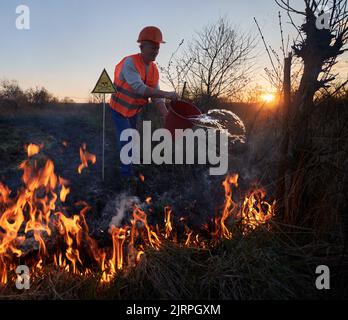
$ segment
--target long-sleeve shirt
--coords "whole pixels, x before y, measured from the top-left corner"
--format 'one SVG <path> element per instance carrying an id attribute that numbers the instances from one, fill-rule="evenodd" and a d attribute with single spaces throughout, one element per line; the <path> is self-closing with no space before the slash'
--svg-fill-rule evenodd
<path id="1" fill-rule="evenodd" d="M 142 81 L 140 74 L 137 71 L 131 58 L 129 56 L 125 61 L 122 68 L 120 75 L 120 80 L 125 81 L 129 84 L 136 93 L 141 95 L 144 96 L 147 85 Z M 165 99 L 161 98 L 155 98 L 151 100 L 155 103 L 155 104 L 161 102 L 165 102 Z M 146 75 L 148 73 L 149 65 L 145 65 L 146 71 Z M 157 89 L 160 89 L 159 85 L 157 85 Z"/>

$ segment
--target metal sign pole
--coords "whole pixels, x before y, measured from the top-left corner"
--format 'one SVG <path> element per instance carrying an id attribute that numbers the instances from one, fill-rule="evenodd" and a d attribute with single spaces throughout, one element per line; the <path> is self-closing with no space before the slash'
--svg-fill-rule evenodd
<path id="1" fill-rule="evenodd" d="M 102 157 L 102 179 L 104 182 L 105 174 L 105 119 L 106 113 L 105 98 L 105 94 L 111 93 L 112 94 L 116 93 L 116 90 L 110 78 L 105 69 L 104 69 L 97 82 L 97 83 L 92 91 L 92 93 L 97 94 L 103 94 L 103 126 Z"/>
<path id="2" fill-rule="evenodd" d="M 105 92 L 103 95 L 103 139 L 102 156 L 102 179 L 104 182 L 104 178 L 105 160 Z"/>

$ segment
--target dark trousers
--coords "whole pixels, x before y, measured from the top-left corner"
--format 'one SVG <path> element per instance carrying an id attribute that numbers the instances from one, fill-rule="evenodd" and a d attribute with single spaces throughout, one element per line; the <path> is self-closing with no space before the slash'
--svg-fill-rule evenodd
<path id="1" fill-rule="evenodd" d="M 128 118 L 125 117 L 116 111 L 114 109 L 110 108 L 112 113 L 112 118 L 115 125 L 116 131 L 117 152 L 119 159 L 119 169 L 120 175 L 126 177 L 133 176 L 134 172 L 132 164 L 127 165 L 122 163 L 121 159 L 120 158 L 120 154 L 122 147 L 128 143 L 127 141 L 120 141 L 120 137 L 123 130 L 130 129 L 136 129 L 136 126 L 138 114 L 132 117 Z"/>

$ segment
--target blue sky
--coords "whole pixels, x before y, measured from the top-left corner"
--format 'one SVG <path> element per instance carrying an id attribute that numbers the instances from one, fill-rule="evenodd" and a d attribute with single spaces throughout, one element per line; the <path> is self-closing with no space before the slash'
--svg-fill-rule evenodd
<path id="1" fill-rule="evenodd" d="M 182 38 L 188 41 L 206 24 L 215 22 L 221 16 L 225 16 L 240 29 L 258 34 L 252 17 L 257 18 L 269 43 L 279 48 L 278 13 L 279 9 L 273 0 L 160 0 L 135 1 L 87 0 L 0 0 L 0 37 L 1 41 L 0 60 L 0 79 L 16 79 L 24 89 L 33 86 L 44 86 L 51 92 L 60 97 L 69 96 L 81 102 L 87 99 L 104 66 L 112 78 L 114 66 L 122 57 L 139 51 L 136 41 L 139 32 L 145 25 L 155 25 L 161 28 L 167 43 L 161 47 L 158 63 L 164 66 Z M 30 8 L 30 30 L 17 30 L 15 24 L 16 17 L 16 6 L 24 4 Z M 268 62 L 260 40 L 259 42 L 259 54 L 257 62 L 257 80 L 263 81 L 260 76 Z M 286 32 L 292 32 L 290 27 L 284 23 Z M 292 0 L 296 3 L 302 4 L 303 0 Z"/>

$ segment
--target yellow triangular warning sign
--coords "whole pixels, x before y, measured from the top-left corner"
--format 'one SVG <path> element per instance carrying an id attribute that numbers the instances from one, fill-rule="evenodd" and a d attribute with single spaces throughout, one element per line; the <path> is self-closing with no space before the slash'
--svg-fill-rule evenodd
<path id="1" fill-rule="evenodd" d="M 96 85 L 92 92 L 93 93 L 115 93 L 116 91 L 116 90 L 110 78 L 105 69 L 104 69 L 101 75 L 98 80 Z"/>

